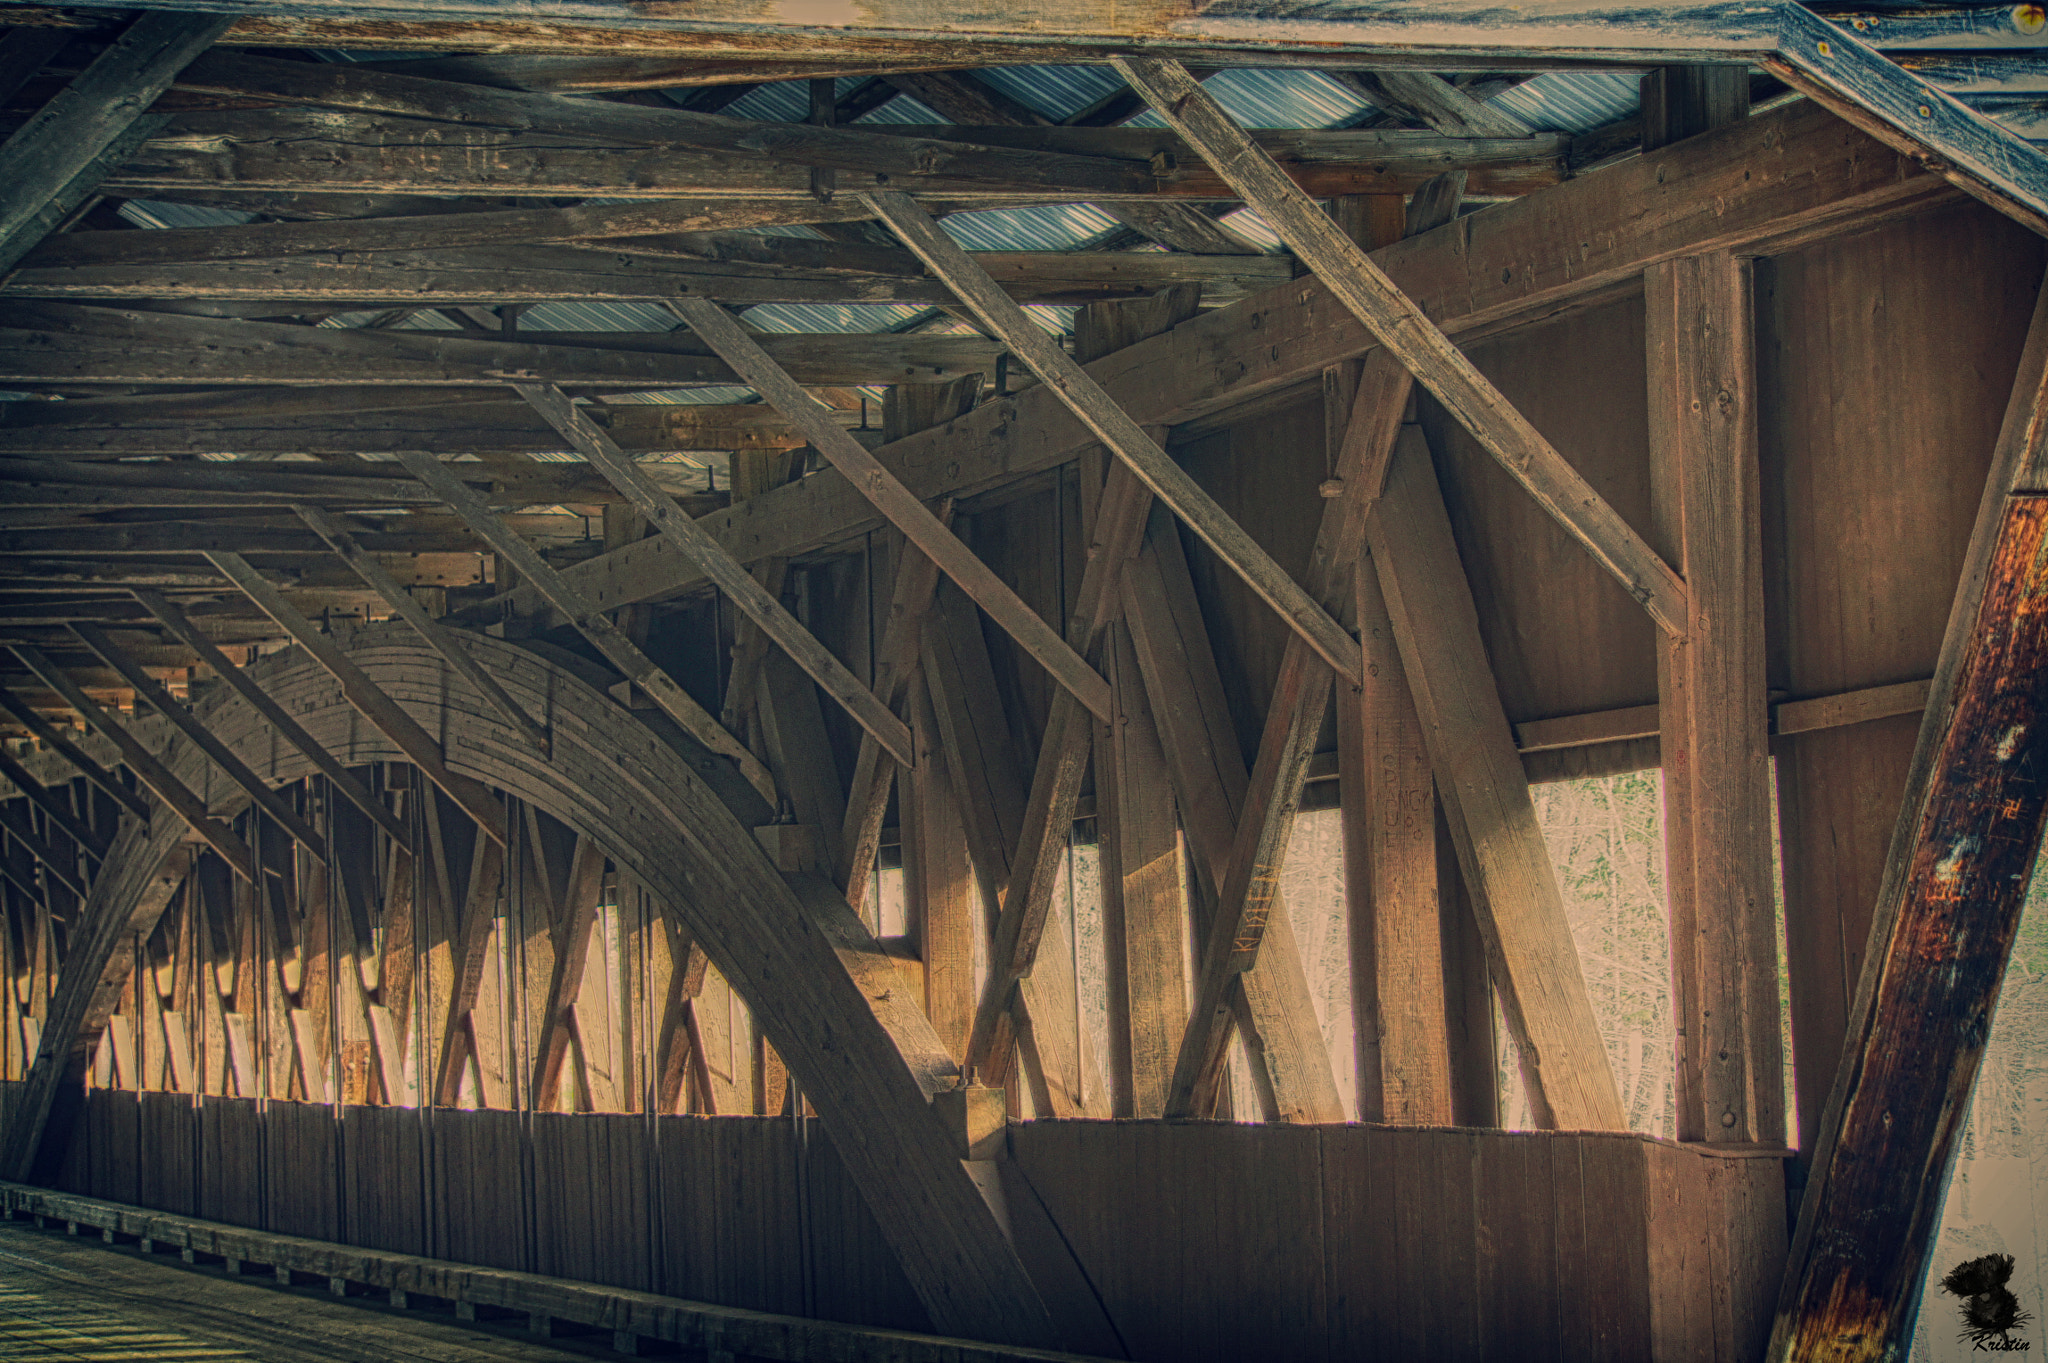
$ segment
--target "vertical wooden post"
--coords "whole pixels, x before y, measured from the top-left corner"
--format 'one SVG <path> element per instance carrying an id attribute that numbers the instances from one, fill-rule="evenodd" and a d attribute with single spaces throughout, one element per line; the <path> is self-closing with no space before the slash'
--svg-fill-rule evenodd
<path id="1" fill-rule="evenodd" d="M 1369 522 L 1368 536 L 1453 836 L 1504 1012 L 1521 1052 L 1539 1122 L 1564 1129 L 1626 1129 L 1610 1063 L 1598 1031 L 1552 865 L 1538 828 L 1524 773 L 1485 653 L 1475 608 L 1421 429 L 1408 427 L 1395 454 L 1386 492 Z"/>
<path id="2" fill-rule="evenodd" d="M 1454 1121 L 1446 1011 L 1435 788 L 1421 728 L 1373 561 L 1365 557 L 1356 571 L 1357 621 L 1367 664 L 1363 688 L 1338 688 L 1339 776 L 1344 818 L 1359 1121 L 1446 1126 Z"/>
<path id="3" fill-rule="evenodd" d="M 901 826 L 905 898 L 911 942 L 923 964 L 924 1006 L 936 1032 L 956 1061 L 964 1061 L 975 1005 L 973 958 L 977 887 L 953 776 L 924 678 L 913 678 L 909 695 L 910 719 L 917 744 L 917 763 L 901 787 Z"/>
<path id="4" fill-rule="evenodd" d="M 1651 470 L 1654 530 L 1685 576 L 1692 610 L 1687 632 L 1659 639 L 1660 713 L 1675 1008 L 1678 1030 L 1678 1136 L 1685 1140 L 1780 1144 L 1784 1138 L 1764 649 L 1760 496 L 1757 458 L 1750 273 L 1745 262 L 1718 254 L 1664 262 L 1646 274 Z"/>
<path id="5" fill-rule="evenodd" d="M 1118 710 L 1096 748 L 1097 803 L 1109 1015 L 1111 1116 L 1152 1118 L 1163 1116 L 1178 1043 L 1187 1023 L 1188 914 L 1180 832 L 1169 766 L 1127 626 L 1119 620 L 1105 638 L 1104 655 Z"/>
<path id="6" fill-rule="evenodd" d="M 1648 152 L 1747 116 L 1750 108 L 1749 78 L 1746 66 L 1733 64 L 1668 66 L 1652 69 L 1639 78 L 1642 150 Z"/>

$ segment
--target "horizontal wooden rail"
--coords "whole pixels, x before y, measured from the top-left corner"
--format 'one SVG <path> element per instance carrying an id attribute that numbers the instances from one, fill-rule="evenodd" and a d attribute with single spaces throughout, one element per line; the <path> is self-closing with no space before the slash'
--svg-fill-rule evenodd
<path id="1" fill-rule="evenodd" d="M 395 1302 L 414 1294 L 578 1324 L 726 1356 L 797 1362 L 826 1358 L 885 1358 L 901 1363 L 1085 1363 L 1087 1356 L 869 1327 L 699 1303 L 647 1293 L 271 1233 L 13 1183 L 0 1183 L 0 1216 L 38 1216 L 179 1250 L 187 1256 L 204 1255 L 388 1291 Z"/>

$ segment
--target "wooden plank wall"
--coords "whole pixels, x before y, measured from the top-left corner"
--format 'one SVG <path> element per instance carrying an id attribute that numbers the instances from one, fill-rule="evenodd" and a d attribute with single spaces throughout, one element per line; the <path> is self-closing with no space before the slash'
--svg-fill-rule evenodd
<path id="1" fill-rule="evenodd" d="M 1800 698 L 1930 677 L 2044 266 L 2041 239 L 1984 208 L 1965 206 L 1828 242 L 1758 265 L 1759 399 L 1771 685 Z M 1832 1079 L 1920 718 L 1912 715 L 1776 739 L 1800 1146 L 1811 1149 Z"/>
<path id="2" fill-rule="evenodd" d="M 1143 1121 L 1012 1123 L 1010 1156 L 1073 1253 L 1136 1360 L 1649 1360 L 1703 1363 L 1754 1358 L 1761 1349 L 1787 1240 L 1778 1160 L 1621 1134 Z M 389 1249 L 481 1263 L 759 1310 L 921 1331 L 929 1324 L 821 1129 L 783 1119 L 544 1114 L 523 1134 L 509 1113 L 351 1108 L 276 1102 L 259 1118 L 252 1102 L 99 1090 L 90 1095 L 75 1166 L 81 1194 L 163 1207 L 179 1197 L 207 1218 Z M 164 1144 L 139 1144 L 143 1131 L 175 1133 Z M 435 1174 L 420 1177 L 427 1146 Z"/>
<path id="3" fill-rule="evenodd" d="M 1136 1359 L 1207 1360 L 1744 1360 L 1760 1355 L 1786 1246 L 1777 1160 L 1727 1157 L 1638 1136 L 1362 1126 L 1264 1127 L 1223 1123 L 1039 1122 L 1011 1127 L 1012 1154 L 1066 1238 Z"/>
<path id="4" fill-rule="evenodd" d="M 59 1185 L 63 1191 L 306 1237 L 591 1282 L 737 1307 L 926 1332 L 931 1323 L 817 1122 L 801 1130 L 790 1119 L 665 1117 L 619 1114 L 551 1114 L 352 1107 L 272 1101 L 260 1115 L 253 1100 L 94 1089 Z"/>
<path id="5" fill-rule="evenodd" d="M 1505 710 L 1511 723 L 1657 703 L 1654 625 L 1622 588 L 1432 398 L 1421 396 L 1417 413 L 1438 456 L 1439 477 Z M 1618 512 L 1639 531 L 1650 525 L 1644 322 L 1641 298 L 1632 298 L 1476 344 L 1470 358 Z M 1536 779 L 1657 764 L 1656 743 L 1651 741 L 1573 754 L 1577 768 L 1550 756 L 1529 764 Z"/>

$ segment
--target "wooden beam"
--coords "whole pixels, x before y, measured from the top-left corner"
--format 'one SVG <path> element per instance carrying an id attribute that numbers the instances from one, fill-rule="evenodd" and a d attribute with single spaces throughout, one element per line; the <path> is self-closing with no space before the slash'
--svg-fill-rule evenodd
<path id="1" fill-rule="evenodd" d="M 111 839 L 89 827 L 74 814 L 67 799 L 62 799 L 1 746 L 0 748 L 0 774 L 13 784 L 15 789 L 44 812 L 45 816 L 93 856 L 104 858 Z"/>
<path id="2" fill-rule="evenodd" d="M 2048 231 L 2048 155 L 1936 85 L 1897 65 L 1853 33 L 1794 4 L 1778 7 L 1779 33 L 1774 52 L 1762 59 L 1765 70 L 1886 145 L 1918 157 L 1956 187 L 2039 233 Z"/>
<path id="3" fill-rule="evenodd" d="M 178 88 L 214 94 L 281 99 L 295 104 L 570 137 L 589 137 L 660 147 L 678 147 L 738 159 L 763 159 L 878 174 L 913 185 L 926 180 L 982 180 L 1083 194 L 1150 191 L 1155 180 L 1148 164 L 913 138 L 890 137 L 871 130 L 741 120 L 674 107 L 657 108 L 501 90 L 335 64 L 290 62 L 238 53 L 220 53 L 196 61 L 178 77 Z"/>
<path id="4" fill-rule="evenodd" d="M 1796 102 L 1715 132 L 1460 220 L 1456 233 L 1429 233 L 1382 248 L 1374 259 L 1450 335 L 1472 338 L 1638 288 L 1644 269 L 1659 260 L 1716 250 L 1770 255 L 1836 231 L 1953 200 L 1953 192 L 1901 156 L 1873 149 L 1869 139 L 1806 102 Z M 1371 334 L 1320 283 L 1308 278 L 1260 297 L 1241 313 L 1214 311 L 1090 368 L 1124 409 L 1143 423 L 1185 424 L 1318 379 L 1324 367 L 1375 348 Z M 914 436 L 877 456 L 920 497 L 975 495 L 1068 462 L 1099 442 L 1054 393 L 1039 384 L 1002 402 L 985 404 L 947 429 Z M 809 553 L 857 536 L 885 523 L 855 486 L 832 475 L 815 475 L 798 491 L 773 492 L 706 523 L 743 556 Z M 702 578 L 656 541 L 652 548 L 597 559 L 565 571 L 607 608 L 693 590 Z M 1530 242 L 1573 243 L 1569 268 L 1528 269 Z M 1757 176 L 1763 160 L 1785 167 L 1783 175 Z M 1258 329 L 1242 325 L 1248 312 L 1262 317 Z"/>
<path id="5" fill-rule="evenodd" d="M 1220 675 L 1177 532 L 1163 519 L 1124 574 L 1123 604 L 1151 710 L 1160 729 L 1193 868 L 1204 905 L 1218 905 L 1250 781 Z M 1301 1123 L 1341 1122 L 1346 1119 L 1290 919 L 1276 894 L 1266 931 L 1272 945 L 1260 952 L 1250 972 L 1235 977 L 1232 1012 L 1253 1068 L 1254 1086 L 1269 1119 Z M 1207 925 L 1206 916 L 1194 926 L 1199 935 Z"/>
<path id="6" fill-rule="evenodd" d="M 33 648 L 15 644 L 12 651 L 35 676 L 54 691 L 93 728 L 113 743 L 136 779 L 173 811 L 195 833 L 246 879 L 253 880 L 256 872 L 249 848 L 230 828 L 209 816 L 206 803 L 145 748 L 137 738 L 93 701 L 61 670 Z"/>
<path id="7" fill-rule="evenodd" d="M 85 1104 L 85 1080 L 135 959 L 131 947 L 137 935 L 147 936 L 193 865 L 194 848 L 176 842 L 150 857 L 152 837 L 140 821 L 126 824 L 71 934 L 66 959 L 43 1025 L 34 1064 L 10 1108 L 0 1165 L 14 1180 L 51 1182 Z"/>
<path id="8" fill-rule="evenodd" d="M 323 864 L 329 855 L 325 838 L 302 818 L 296 809 L 251 770 L 199 720 L 152 677 L 100 627 L 80 620 L 67 625 L 74 636 L 127 682 L 137 696 L 166 719 L 212 761 L 251 801 Z"/>
<path id="9" fill-rule="evenodd" d="M 1506 110 L 1478 100 L 1435 73 L 1407 69 L 1389 68 L 1332 72 L 1337 80 L 1353 87 L 1383 113 L 1399 121 L 1420 124 L 1440 134 L 1457 137 L 1524 137 L 1531 131 L 1527 125 Z"/>
<path id="10" fill-rule="evenodd" d="M 413 849 L 409 827 L 309 735 L 301 725 L 271 699 L 245 670 L 229 661 L 212 640 L 202 633 L 183 610 L 159 592 L 149 588 L 130 588 L 130 594 L 223 681 L 262 715 L 271 726 L 309 760 L 353 804 L 371 818 L 409 854 Z"/>
<path id="11" fill-rule="evenodd" d="M 735 200 L 733 220 L 707 225 L 741 227 L 754 204 L 814 202 L 803 163 L 706 152 L 683 146 L 634 146 L 631 177 L 617 174 L 618 139 L 561 141 L 557 136 L 299 108 L 265 108 L 176 114 L 141 155 L 115 154 L 103 188 L 128 196 L 170 196 L 259 211 L 286 209 L 291 217 L 417 216 L 422 198 L 491 199 L 590 195 L 609 188 L 616 197 L 649 200 Z M 1004 179 L 944 172 L 917 177 L 842 168 L 837 192 L 846 197 L 877 189 L 909 189 L 940 212 L 996 209 L 1085 200 L 1138 209 L 1228 204 L 1239 197 L 1229 184 L 1189 155 L 1171 131 L 1144 129 L 923 127 L 873 124 L 832 133 L 857 136 L 890 160 L 927 145 L 1003 160 L 1031 160 L 1090 168 L 1072 180 L 1022 174 Z M 1556 185 L 1568 177 L 1571 139 L 1547 133 L 1504 139 L 1454 139 L 1421 132 L 1286 130 L 1260 136 L 1302 189 L 1314 196 L 1405 193 L 1445 170 L 1468 167 L 1479 192 L 1511 198 Z M 593 110 L 618 110 L 617 104 L 577 98 L 563 102 Z M 952 139 L 977 135 L 980 145 Z"/>
<path id="12" fill-rule="evenodd" d="M 123 158 L 134 147 L 131 134 L 178 72 L 223 34 L 233 21 L 226 17 L 157 11 L 140 14 L 70 83 L 0 145 L 0 181 L 9 187 L 0 211 L 0 272 L 9 268 L 90 196 L 110 169 L 109 154 Z"/>
<path id="13" fill-rule="evenodd" d="M 881 699 L 854 675 L 730 554 L 642 472 L 638 465 L 559 389 L 549 385 L 514 384 L 518 393 L 612 482 L 671 544 L 697 564 L 738 608 L 903 765 L 912 765 L 913 747 L 909 730 Z"/>
<path id="14" fill-rule="evenodd" d="M 836 203 L 722 200 L 632 201 L 561 208 L 533 208 L 283 222 L 202 228 L 73 232 L 45 239 L 21 264 L 28 269 L 110 265 L 132 266 L 295 256 L 323 252 L 436 251 L 507 244 L 597 241 L 727 231 L 752 227 L 842 222 L 866 217 L 869 210 L 851 201 Z"/>
<path id="15" fill-rule="evenodd" d="M 35 737 L 132 815 L 145 820 L 151 815 L 148 803 L 71 740 L 52 726 L 9 689 L 0 688 L 0 705 Z"/>
<path id="16" fill-rule="evenodd" d="M 1092 747 L 1094 726 L 1079 700 L 1062 691 L 1053 696 L 1014 852 L 1008 863 L 1008 881 L 992 936 L 988 973 L 977 1008 L 968 1057 L 969 1069 L 992 1088 L 1005 1080 L 1017 1035 L 1016 1001 L 1034 965 L 1070 839 L 1074 807 Z M 1090 536 L 1090 550 L 1068 635 L 1082 649 L 1093 654 L 1113 614 L 1116 585 L 1141 538 L 1152 497 L 1129 466 L 1119 460 L 1109 472 Z M 1112 717 L 1097 711 L 1096 718 L 1109 721 Z"/>
<path id="17" fill-rule="evenodd" d="M 1107 684 L 1064 639 L 989 569 L 908 489 L 843 429 L 826 418 L 823 408 L 807 393 L 721 309 L 712 303 L 690 301 L 672 305 L 679 316 L 766 400 L 807 433 L 813 446 L 859 488 L 863 495 L 1051 674 L 1061 688 L 1076 695 L 1093 713 L 1108 713 Z"/>
<path id="18" fill-rule="evenodd" d="M 543 593 L 633 686 L 639 687 L 680 728 L 709 751 L 733 762 L 738 771 L 773 809 L 779 804 L 772 776 L 750 751 L 715 721 L 674 679 L 627 638 L 605 614 L 595 609 L 433 454 L 410 450 L 399 454 L 400 461 L 421 481 L 437 492 L 466 524 L 505 558 L 520 577 Z"/>
<path id="19" fill-rule="evenodd" d="M 590 936 L 595 926 L 606 859 L 602 848 L 589 838 L 579 837 L 575 841 L 567 874 L 553 915 L 555 924 L 553 966 L 541 1015 L 541 1029 L 531 1044 L 534 1070 L 531 1081 L 534 1109 L 541 1111 L 556 1110 L 563 1062 L 568 1052 L 568 1019 L 579 995 L 589 955 Z"/>
<path id="20" fill-rule="evenodd" d="M 374 556 L 366 552 L 342 523 L 321 508 L 300 504 L 293 507 L 296 514 L 313 531 L 418 634 L 545 758 L 552 752 L 549 732 L 515 704 L 464 647 L 454 630 L 432 619 Z"/>
<path id="21" fill-rule="evenodd" d="M 937 563 L 904 538 L 897 539 L 890 600 L 873 666 L 876 694 L 893 707 L 901 705 L 917 663 L 923 626 L 941 573 Z M 880 838 L 896 770 L 873 735 L 864 732 L 850 783 L 837 878 L 850 906 L 873 927 L 879 918 L 868 903 Z M 934 516 L 950 531 L 952 504 L 949 499 L 938 507 Z"/>
<path id="22" fill-rule="evenodd" d="M 955 1061 L 965 1060 L 974 1015 L 974 954 L 976 919 L 976 865 L 971 862 L 952 762 L 948 760 L 926 685 L 927 674 L 910 685 L 910 709 L 919 739 L 918 761 L 908 772 L 900 794 L 906 929 L 923 969 L 922 1006 Z M 958 775 L 971 779 L 971 770 L 963 766 Z"/>
<path id="23" fill-rule="evenodd" d="M 349 703 L 467 813 L 490 838 L 503 847 L 507 837 L 502 806 L 482 783 L 448 769 L 438 744 L 333 641 L 290 605 L 280 591 L 236 553 L 209 552 L 206 559 L 336 679 Z"/>
<path id="24" fill-rule="evenodd" d="M 732 260 L 729 250 L 705 259 L 692 244 L 663 241 L 615 241 L 602 250 L 565 245 L 484 247 L 426 252 L 398 250 L 215 260 L 21 267 L 0 284 L 0 298 L 105 301 L 193 300 L 296 313 L 387 306 L 497 305 L 554 301 L 657 302 L 683 295 L 735 305 L 844 302 L 941 304 L 953 301 L 946 286 L 924 275 L 907 253 L 886 268 L 844 269 L 831 259 L 833 244 L 808 242 L 750 249 L 766 261 Z M 1293 262 L 1287 257 L 1144 252 L 1121 253 L 992 252 L 985 265 L 1002 290 L 1018 303 L 1075 304 L 1106 298 L 1143 296 L 1175 282 L 1201 282 L 1220 305 L 1292 278 Z M 867 254 L 862 248 L 836 247 L 837 252 Z"/>
<path id="25" fill-rule="evenodd" d="M 734 369 L 689 337 L 594 332 L 520 333 L 517 341 L 448 332 L 378 331 L 128 312 L 66 303 L 23 301 L 10 305 L 0 337 L 0 379 L 10 382 L 69 382 L 207 385 L 329 386 L 350 383 L 503 387 L 506 373 L 522 371 L 539 381 L 613 391 L 739 382 Z M 949 381 L 964 372 L 992 371 L 997 345 L 980 337 L 842 336 L 764 336 L 756 343 L 802 384 L 829 385 Z"/>
<path id="26" fill-rule="evenodd" d="M 1504 1015 L 1520 1051 L 1541 1124 L 1558 1129 L 1621 1130 L 1627 1128 L 1557 884 L 1479 633 L 1478 621 L 1426 442 L 1418 428 L 1407 428 L 1395 450 L 1387 486 L 1368 523 L 1368 539 L 1480 929 Z"/>
<path id="27" fill-rule="evenodd" d="M 2048 290 L 2040 294 L 1960 574 L 1884 871 L 1841 1057 L 1822 1120 L 1767 1353 L 1769 1359 L 1899 1351 L 1909 1343 L 1954 1155 L 2048 815 L 2040 709 L 2048 656 L 2038 563 L 2048 548 Z"/>
<path id="28" fill-rule="evenodd" d="M 1683 636 L 1659 638 L 1660 736 L 1679 1071 L 1677 1131 L 1681 1140 L 1779 1145 L 1785 1138 L 1775 907 L 1774 827 L 1768 746 L 1760 475 L 1758 469 L 1752 287 L 1748 263 L 1718 253 L 1660 264 L 1646 276 L 1651 492 L 1657 531 L 1687 582 L 1690 622 Z"/>
<path id="29" fill-rule="evenodd" d="M 39 836 L 20 812 L 4 804 L 0 804 L 0 829 L 43 866 L 43 874 L 83 904 L 88 895 L 88 888 L 78 875 L 79 860 L 75 855 L 65 856 Z"/>
<path id="30" fill-rule="evenodd" d="M 1471 432 L 1475 439 L 1637 599 L 1668 634 L 1682 631 L 1686 621 L 1684 584 L 1641 538 L 1463 355 L 1440 327 L 1314 205 L 1177 63 L 1151 58 L 1117 58 L 1113 65 L 1263 216 L 1344 305 Z"/>
<path id="31" fill-rule="evenodd" d="M 1181 837 L 1170 774 L 1160 734 L 1145 692 L 1128 627 L 1119 621 L 1107 638 L 1104 655 L 1120 709 L 1116 723 L 1099 728 L 1096 738 L 1097 807 L 1109 1041 L 1110 1116 L 1154 1118 L 1163 1116 L 1175 1052 L 1187 1020 L 1187 932 L 1189 908 L 1183 885 Z"/>
<path id="32" fill-rule="evenodd" d="M 584 52 L 797 62 L 950 58 L 949 64 L 1092 63 L 1139 42 L 1196 60 L 1216 61 L 1220 50 L 1249 45 L 1259 60 L 1327 67 L 1336 59 L 1431 68 L 1603 63 L 1639 67 L 1657 62 L 1748 56 L 1769 50 L 1776 34 L 1771 6 L 1734 11 L 1691 2 L 1648 11 L 1608 1 L 1557 12 L 1540 11 L 1499 32 L 1481 21 L 1494 12 L 1475 0 L 1426 0 L 1393 13 L 1354 4 L 1306 15 L 1265 4 L 1191 15 L 1178 6 L 1154 3 L 1110 14 L 1072 0 L 1035 0 L 999 14 L 949 15 L 898 0 L 873 5 L 844 24 L 822 25 L 807 11 L 780 12 L 770 21 L 755 7 L 729 0 L 674 16 L 637 16 L 632 22 L 564 0 L 546 0 L 516 21 L 476 19 L 432 0 L 407 0 L 360 21 L 346 4 L 323 0 L 316 11 L 268 0 L 233 35 L 249 45 L 416 50 L 423 42 L 444 51 Z"/>
<path id="33" fill-rule="evenodd" d="M 1226 1056 L 1233 976 L 1245 974 L 1257 963 L 1309 762 L 1331 697 L 1332 677 L 1299 636 L 1290 636 L 1282 658 L 1258 752 L 1238 818 L 1227 871 L 1219 880 L 1217 910 L 1200 945 L 1194 1001 L 1178 1052 L 1166 1110 L 1169 1116 L 1193 1116 L 1214 1092 Z M 1347 410 L 1350 417 L 1338 447 L 1331 481 L 1335 495 L 1326 498 L 1304 588 L 1322 614 L 1339 610 L 1364 542 L 1365 525 L 1384 482 L 1414 379 L 1390 353 L 1382 349 L 1369 358 Z M 1361 662 L 1356 681 L 1368 681 Z"/>
<path id="34" fill-rule="evenodd" d="M 880 191 L 864 196 L 879 218 L 951 288 L 992 333 L 1001 338 L 1137 476 L 1153 494 L 1180 516 L 1239 576 L 1342 675 L 1357 678 L 1361 666 L 1357 645 L 1227 513 L 1035 322 L 1011 301 L 919 205 L 897 191 Z"/>

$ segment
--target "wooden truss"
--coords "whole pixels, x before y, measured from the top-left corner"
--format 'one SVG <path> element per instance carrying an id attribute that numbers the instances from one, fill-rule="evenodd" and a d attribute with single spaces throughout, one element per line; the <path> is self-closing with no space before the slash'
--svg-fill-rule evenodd
<path id="1" fill-rule="evenodd" d="M 783 74 L 834 53 L 970 125 L 850 127 L 827 79 L 803 124 L 583 97 L 575 67 L 497 56 L 408 66 L 280 61 L 213 45 L 359 33 L 353 10 L 300 0 L 224 19 L 145 11 L 0 147 L 1 380 L 63 395 L 113 385 L 202 391 L 84 398 L 0 429 L 0 475 L 20 516 L 0 545 L 34 583 L 119 585 L 118 602 L 0 601 L 8 647 L 39 685 L 0 699 L 56 756 L 0 761 L 23 806 L 0 808 L 6 961 L 31 981 L 0 1021 L 34 1040 L 0 1173 L 47 1177 L 104 1050 L 111 1080 L 139 1088 L 155 1034 L 172 1088 L 311 1101 L 820 1115 L 937 1328 L 1041 1348 L 1089 1334 L 1053 1287 L 1077 1271 L 986 1192 L 1004 1103 L 1042 1116 L 1231 1116 L 1233 1056 L 1263 1120 L 1337 1124 L 1346 1114 L 1277 881 L 1325 717 L 1335 705 L 1351 893 L 1358 1116 L 1411 1125 L 1485 1121 L 1458 999 L 1497 996 L 1542 1126 L 1626 1128 L 1522 762 L 1573 722 L 1510 726 L 1413 391 L 1417 384 L 1655 622 L 1660 704 L 1578 722 L 1608 738 L 1658 736 L 1667 783 L 1681 1139 L 1728 1147 L 1782 1147 L 1754 388 L 1748 257 L 1963 192 L 2048 231 L 2042 154 L 1843 30 L 1789 4 L 1580 11 L 1478 29 L 1464 4 L 1270 13 L 1028 5 L 985 40 L 1008 59 L 1108 61 L 1122 78 L 1167 130 L 1052 125 L 953 70 L 963 35 L 889 0 L 834 34 L 709 5 L 629 30 Z M 1776 1324 L 1775 1356 L 1903 1340 L 1970 1071 L 2048 809 L 2036 796 L 2045 311 L 2037 318 L 1937 674 L 1910 694 L 1840 700 L 1837 715 L 1926 709 L 1919 750 Z M 1460 341 L 1639 287 L 1647 300 L 1652 524 L 1633 527 L 1463 353 Z M 1757 62 L 1811 99 L 1572 180 L 1572 152 L 1427 74 L 1485 54 L 1491 64 Z M 1324 391 L 1330 473 L 1304 573 L 1289 572 L 1172 454 L 1174 430 L 1308 383 Z M 1424 129 L 1249 134 L 1178 59 L 1337 64 Z M 1047 481 L 1079 507 L 1080 569 L 1047 611 L 989 565 L 959 504 Z M 1252 761 L 1240 746 L 1181 528 L 1288 629 Z M 1100 254 L 968 253 L 935 225 L 934 211 L 1084 199 L 1173 250 Z M 1091 767 L 1109 954 L 1110 1053 L 1083 1037 L 1062 885 Z M 972 319 L 973 336 L 758 336 L 729 307 L 811 301 L 905 301 Z M 210 232 L 53 231 L 102 191 L 193 196 L 297 219 Z M 808 557 L 880 537 L 861 565 L 886 614 L 859 667 L 829 646 Z M 520 326 L 529 303 L 658 302 L 684 331 L 549 334 Z M 678 648 L 657 608 L 706 592 L 742 614 L 727 668 Z M 766 403 L 655 411 L 578 397 L 737 382 Z M 636 454 L 725 450 L 726 504 L 694 506 L 670 467 Z M 609 195 L 625 147 L 639 203 L 443 212 L 449 199 Z M 1212 200 L 1255 207 L 1293 257 L 1250 255 L 1199 208 Z M 894 789 L 907 931 L 883 937 L 877 873 Z M 151 621 L 227 687 L 174 694 Z M 324 630 L 314 617 L 338 599 L 379 601 L 403 626 Z M 84 514 L 146 513 L 92 547 L 132 573 L 74 561 Z M 577 0 L 542 0 L 528 15 L 602 35 L 617 16 Z M 1084 304 L 1071 355 L 1021 305 Z M 253 468 L 156 456 L 273 451 L 342 457 Z M 823 696 L 850 717 L 857 757 L 841 779 Z M 486 545 L 493 592 L 451 614 L 436 572 L 481 589 Z M 128 721 L 87 689 L 138 697 L 162 722 Z M 1667 133 L 1713 101 L 1663 90 Z M 890 384 L 880 441 L 854 387 Z M 49 723 L 70 710 L 105 740 L 91 750 Z M 797 223 L 825 241 L 735 235 L 737 228 Z M 320 172 L 386 126 L 349 178 Z M 317 328 L 303 322 L 370 307 L 377 325 Z M 462 333 L 395 329 L 429 309 Z M 458 438 L 489 446 L 488 461 L 442 459 Z M 1516 199 L 1461 221 L 1464 194 Z M 670 56 L 627 80 L 676 85 Z M 1926 968 L 1966 938 L 1968 970 Z M 450 20 L 427 0 L 384 17 Z"/>

